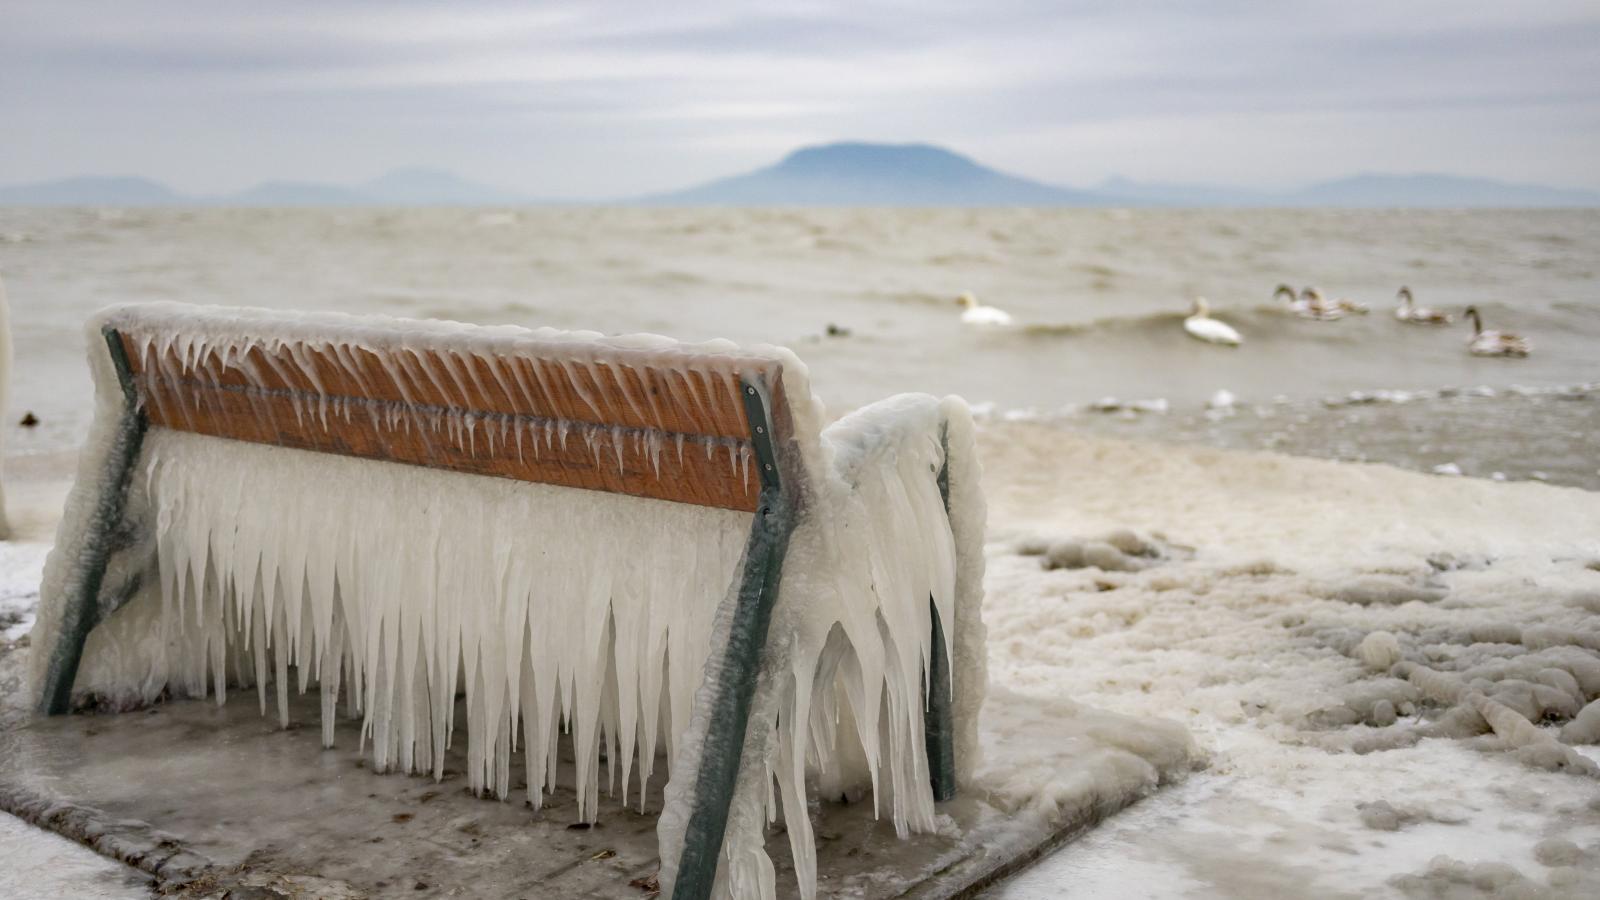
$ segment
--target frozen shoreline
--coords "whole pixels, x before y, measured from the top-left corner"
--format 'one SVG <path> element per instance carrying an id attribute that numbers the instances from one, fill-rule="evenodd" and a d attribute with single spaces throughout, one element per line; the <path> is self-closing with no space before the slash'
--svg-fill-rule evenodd
<path id="1" fill-rule="evenodd" d="M 997 694 L 985 731 L 993 735 L 995 713 L 1033 709 L 1042 723 L 1076 704 L 1142 719 L 1177 719 L 1209 758 L 1207 770 L 1113 818 L 995 893 L 1013 899 L 1050 896 L 1065 886 L 1126 896 L 1437 896 L 1589 896 L 1600 878 L 1600 794 L 1592 777 L 1529 767 L 1489 736 L 1429 737 L 1397 749 L 1357 753 L 1361 741 L 1418 725 L 1433 713 L 1418 699 L 1389 726 L 1374 705 L 1412 696 L 1358 659 L 1354 649 L 1368 631 L 1389 630 L 1405 652 L 1425 655 L 1441 668 L 1525 657 L 1533 648 L 1472 640 L 1474 630 L 1536 623 L 1592 631 L 1600 576 L 1600 494 L 1540 485 L 1437 478 L 1383 467 L 1082 437 L 1035 425 L 991 423 L 979 435 L 991 512 L 986 610 L 991 670 Z M 0 592 L 20 593 L 30 552 L 43 555 L 50 501 L 61 491 L 46 465 L 13 461 L 7 488 L 27 542 L 7 547 L 18 564 Z M 1041 557 L 1016 552 L 1097 536 L 1132 528 L 1162 555 L 1133 558 L 1139 570 L 1042 568 Z M 1053 784 L 1033 785 L 1035 806 L 1081 802 L 1096 789 L 1063 770 Z M 1000 787 L 1028 749 L 992 743 L 982 777 Z M 1096 732 L 1108 745 L 1158 733 L 1112 729 Z"/>
<path id="2" fill-rule="evenodd" d="M 1600 791 L 1593 776 L 1531 767 L 1503 739 L 1474 730 L 1405 742 L 1443 717 L 1440 706 L 1361 659 L 1361 641 L 1372 631 L 1392 632 L 1404 657 L 1480 678 L 1501 670 L 1488 692 L 1519 687 L 1519 661 L 1554 653 L 1600 665 L 1593 648 L 1544 649 L 1524 625 L 1592 633 L 1600 594 L 1600 494 L 1541 485 L 1440 478 L 1376 466 L 1083 437 L 1026 425 L 996 425 L 983 444 L 991 507 L 988 621 L 992 677 L 1025 693 L 1065 691 L 1087 705 L 1138 716 L 1173 716 L 1190 728 L 1211 762 L 1187 784 L 1159 794 L 994 893 L 997 898 L 1032 900 L 1074 885 L 1090 896 L 1156 897 L 1401 896 L 1593 896 L 1600 879 Z M 1121 528 L 1166 535 L 1164 559 L 1130 559 L 1140 570 L 1042 569 L 1042 558 L 1016 552 L 1057 543 L 1053 556 L 1068 563 L 1083 539 Z M 1546 711 L 1558 723 L 1535 729 L 1553 739 L 1564 715 Z M 1575 748 L 1594 761 L 1593 745 Z"/>

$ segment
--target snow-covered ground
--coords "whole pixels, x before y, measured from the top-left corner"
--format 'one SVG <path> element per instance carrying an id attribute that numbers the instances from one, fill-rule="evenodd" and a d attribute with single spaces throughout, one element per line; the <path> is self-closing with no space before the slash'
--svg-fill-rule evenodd
<path id="1" fill-rule="evenodd" d="M 1382 467 L 1089 439 L 1020 426 L 989 429 L 982 444 L 991 508 L 987 618 L 992 679 L 1023 694 L 1071 697 L 1091 707 L 1184 722 L 1209 758 L 1207 770 L 1129 810 L 994 893 L 1011 900 L 1062 895 L 1141 897 L 1600 896 L 1600 794 L 1594 745 L 1561 745 L 1561 725 L 1600 689 L 1600 495 L 1576 490 L 1431 477 Z M 1534 721 L 1522 731 L 1491 710 L 1505 735 L 1490 732 L 1470 695 L 1474 689 Z M 1155 554 L 1129 556 L 1092 537 Z M 1568 739 L 1595 741 L 1582 727 L 1568 727 Z"/>
<path id="2" fill-rule="evenodd" d="M 134 900 L 151 896 L 147 878 L 140 873 L 55 834 L 38 829 L 8 814 L 0 813 L 0 895 L 15 900 L 60 900 L 65 897 L 80 900 Z"/>
<path id="3" fill-rule="evenodd" d="M 56 900 L 60 898 L 119 900 L 151 897 L 147 876 L 67 839 L 35 827 L 8 814 L 0 813 L 0 896 L 22 900 Z M 49 543 L 35 540 L 0 541 L 0 691 L 19 691 L 20 667 L 12 663 L 21 654 L 7 653 L 32 628 L 40 575 Z"/>
<path id="4" fill-rule="evenodd" d="M 7 516 L 13 528 L 12 539 L 0 541 L 0 691 L 8 693 L 21 690 L 21 654 L 10 652 L 28 634 L 34 622 L 40 579 L 64 492 L 68 453 L 5 460 Z M 146 875 L 67 839 L 35 827 L 8 814 L 0 813 L 0 896 L 22 900 L 73 898 L 118 900 L 151 896 Z"/>

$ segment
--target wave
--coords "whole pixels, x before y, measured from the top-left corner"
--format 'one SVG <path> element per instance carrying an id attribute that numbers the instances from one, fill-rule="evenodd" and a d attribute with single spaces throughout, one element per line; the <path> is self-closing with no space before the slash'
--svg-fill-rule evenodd
<path id="1" fill-rule="evenodd" d="M 1161 310 L 1143 313 L 1105 316 L 1076 322 L 1027 323 L 1015 330 L 1021 334 L 1032 337 L 1051 337 L 1070 336 L 1104 332 L 1145 332 L 1166 331 L 1177 327 L 1192 314 L 1188 308 Z M 1265 304 L 1252 307 L 1212 310 L 1213 317 L 1231 324 L 1250 322 L 1259 325 L 1263 323 L 1286 323 L 1298 320 L 1286 307 Z"/>

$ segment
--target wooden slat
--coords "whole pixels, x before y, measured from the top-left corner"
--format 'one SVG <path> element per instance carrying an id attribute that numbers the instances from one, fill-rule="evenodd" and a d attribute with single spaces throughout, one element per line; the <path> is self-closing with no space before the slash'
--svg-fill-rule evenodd
<path id="1" fill-rule="evenodd" d="M 404 358 L 390 365 L 368 351 L 323 348 L 297 351 L 252 349 L 241 365 L 224 365 L 213 356 L 201 369 L 172 378 L 181 369 L 172 355 L 164 368 L 138 356 L 139 343 L 124 336 L 134 375 L 152 425 L 231 439 L 752 512 L 756 507 L 760 481 L 753 462 L 743 463 L 750 447 L 736 379 L 720 372 L 602 364 L 578 366 L 545 359 L 467 356 L 446 351 L 420 351 L 436 374 L 429 378 L 419 357 Z M 565 447 L 556 438 L 535 448 L 533 437 L 566 427 Z M 473 425 L 452 435 L 446 423 L 469 412 Z M 642 436 L 648 432 L 664 435 L 654 459 Z M 621 436 L 620 465 L 614 439 Z"/>
<path id="2" fill-rule="evenodd" d="M 608 349 L 610 361 L 587 365 L 558 358 L 462 354 L 447 350 L 401 350 L 391 354 L 391 362 L 366 348 L 332 345 L 293 353 L 287 346 L 270 352 L 258 345 L 250 349 L 243 362 L 226 365 L 212 355 L 202 366 L 221 385 L 312 392 L 636 428 L 650 428 L 677 433 L 746 439 L 749 433 L 739 397 L 737 375 L 727 370 L 756 372 L 776 381 L 777 367 L 773 360 L 755 359 L 695 368 L 691 357 L 681 369 L 657 365 L 651 355 Z M 136 343 L 125 336 L 134 372 L 182 368 L 175 350 L 167 349 L 165 361 L 142 356 Z M 629 363 L 629 355 L 639 356 L 639 363 Z"/>

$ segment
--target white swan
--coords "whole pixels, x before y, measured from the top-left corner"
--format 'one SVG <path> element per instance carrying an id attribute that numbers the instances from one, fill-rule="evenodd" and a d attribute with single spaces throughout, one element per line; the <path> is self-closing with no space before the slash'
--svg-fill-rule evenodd
<path id="1" fill-rule="evenodd" d="M 1513 357 L 1519 358 L 1528 356 L 1530 352 L 1530 344 L 1526 339 L 1512 333 L 1483 329 L 1480 317 L 1476 307 L 1468 307 L 1463 314 L 1472 320 L 1475 333 L 1468 343 L 1469 353 L 1480 356 Z"/>
<path id="2" fill-rule="evenodd" d="M 1223 322 L 1209 317 L 1210 309 L 1205 297 L 1197 297 L 1194 302 L 1192 314 L 1183 320 L 1183 327 L 1188 334 L 1196 339 L 1210 343 L 1232 346 L 1238 346 L 1242 341 L 1242 337 L 1235 329 Z"/>
<path id="3" fill-rule="evenodd" d="M 1453 316 L 1441 310 L 1415 306 L 1411 290 L 1403 285 L 1396 294 L 1401 303 L 1393 313 L 1399 321 L 1412 324 L 1445 325 L 1453 323 Z"/>
<path id="4" fill-rule="evenodd" d="M 963 308 L 961 320 L 964 324 L 976 326 L 1007 326 L 1013 323 L 1013 317 L 1003 310 L 993 307 L 980 305 L 974 295 L 969 292 L 964 292 L 957 298 L 956 303 Z"/>
<path id="5" fill-rule="evenodd" d="M 1311 287 L 1303 288 L 1299 295 L 1287 284 L 1280 284 L 1274 292 L 1274 299 L 1285 294 L 1292 312 L 1304 318 L 1309 318 L 1321 321 L 1333 321 L 1341 318 L 1346 314 L 1346 310 L 1342 309 L 1336 304 L 1328 302 L 1317 288 Z"/>

